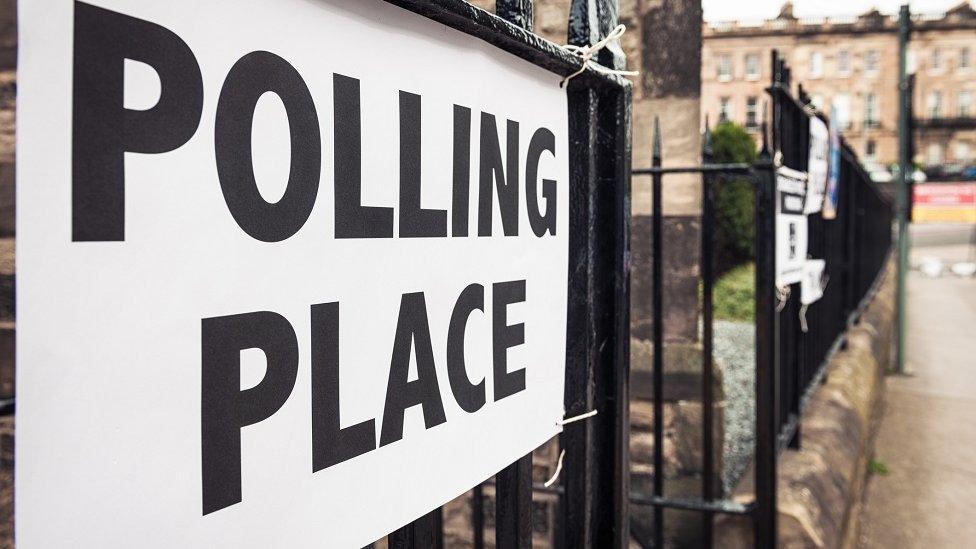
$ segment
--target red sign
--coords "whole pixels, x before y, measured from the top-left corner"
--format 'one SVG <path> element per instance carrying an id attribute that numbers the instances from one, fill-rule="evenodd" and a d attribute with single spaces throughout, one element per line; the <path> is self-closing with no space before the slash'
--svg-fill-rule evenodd
<path id="1" fill-rule="evenodd" d="M 963 205 L 976 204 L 976 182 L 970 183 L 961 183 L 945 184 L 937 183 L 915 184 L 914 189 L 914 204 L 937 205 Z"/>

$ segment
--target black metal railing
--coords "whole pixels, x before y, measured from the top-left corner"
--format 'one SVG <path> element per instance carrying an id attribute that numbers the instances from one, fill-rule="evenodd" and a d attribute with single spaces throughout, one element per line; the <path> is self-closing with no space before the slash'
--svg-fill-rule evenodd
<path id="1" fill-rule="evenodd" d="M 840 189 L 835 219 L 828 220 L 819 215 L 808 216 L 808 256 L 826 260 L 825 286 L 823 297 L 804 311 L 808 330 L 803 330 L 799 299 L 790 299 L 779 313 L 780 333 L 781 400 L 778 414 L 780 445 L 800 445 L 799 418 L 809 389 L 821 379 L 826 361 L 839 345 L 839 338 L 851 322 L 856 321 L 865 298 L 869 297 L 891 248 L 893 212 L 892 206 L 871 179 L 848 144 L 841 140 Z M 789 67 L 774 53 L 773 81 L 770 90 L 774 120 L 772 137 L 775 150 L 781 154 L 782 165 L 801 171 L 807 171 L 810 119 L 815 116 L 828 121 L 823 114 L 815 111 L 800 85 L 797 98 L 792 95 Z M 792 295 L 799 295 L 799 287 L 792 287 Z"/>
<path id="2" fill-rule="evenodd" d="M 622 80 L 588 72 L 570 83 L 571 221 L 566 396 L 567 417 L 597 408 L 599 415 L 562 433 L 557 447 L 567 453 L 559 483 L 546 487 L 534 476 L 531 453 L 470 491 L 471 546 L 531 547 L 538 503 L 551 511 L 545 544 L 560 547 L 665 546 L 665 509 L 689 511 L 703 515 L 701 544 L 714 545 L 714 518 L 720 514 L 749 518 L 757 548 L 776 545 L 776 482 L 778 453 L 800 444 L 799 419 L 831 356 L 841 348 L 845 331 L 869 301 L 890 248 L 892 211 L 848 145 L 842 143 L 840 193 L 835 220 L 809 216 L 809 255 L 826 260 L 829 283 L 821 299 L 806 310 L 807 332 L 799 328 L 797 298 L 782 304 L 775 283 L 775 230 L 776 170 L 779 165 L 806 171 L 810 116 L 819 116 L 801 90 L 798 98 L 791 95 L 789 68 L 773 53 L 773 81 L 768 90 L 772 115 L 761 123 L 762 149 L 755 163 L 712 164 L 707 136 L 702 165 L 662 167 L 662 138 L 655 121 L 651 167 L 630 170 L 630 86 Z M 755 204 L 755 449 L 752 458 L 754 500 L 744 502 L 734 498 L 717 480 L 713 308 L 715 273 L 715 186 L 731 178 L 746 179 L 753 185 Z M 665 177 L 677 174 L 698 174 L 703 178 L 700 268 L 702 299 L 702 479 L 700 495 L 676 497 L 665 493 L 664 434 L 665 373 L 663 234 Z M 651 278 L 652 297 L 653 479 L 651 494 L 630 489 L 629 332 L 630 176 L 651 176 L 651 273 L 633 273 Z M 498 0 L 494 16 L 457 0 L 389 0 L 474 35 L 561 75 L 575 71 L 561 50 L 531 33 L 531 0 Z M 612 0 L 573 0 L 568 34 L 571 43 L 586 44 L 616 25 L 616 3 Z M 389 535 L 389 547 L 444 547 L 444 513 L 440 508 Z M 637 529 L 630 516 L 650 512 L 653 518 L 651 531 Z M 623 60 L 601 51 L 601 64 L 620 68 Z"/>
<path id="3" fill-rule="evenodd" d="M 776 483 L 778 454 L 788 448 L 798 448 L 801 442 L 800 419 L 808 399 L 820 383 L 830 359 L 843 346 L 845 330 L 859 318 L 879 282 L 892 244 L 892 206 L 871 180 L 851 148 L 841 139 L 840 184 L 835 219 L 826 219 L 818 213 L 808 216 L 809 257 L 826 260 L 826 285 L 822 298 L 801 312 L 798 283 L 787 291 L 775 288 L 776 238 L 776 172 L 779 166 L 807 172 L 811 117 L 827 118 L 815 110 L 802 88 L 792 95 L 789 66 L 773 52 L 773 79 L 768 90 L 772 115 L 762 123 L 762 147 L 754 164 L 714 164 L 712 158 L 710 133 L 706 127 L 702 166 L 662 167 L 661 138 L 655 121 L 651 168 L 633 169 L 633 176 L 651 176 L 652 193 L 652 333 L 654 353 L 652 359 L 654 431 L 652 493 L 631 495 L 636 514 L 649 507 L 654 519 L 653 539 L 636 540 L 644 546 L 665 547 L 664 509 L 700 512 L 703 520 L 699 545 L 712 546 L 714 515 L 743 515 L 751 517 L 755 547 L 775 547 L 777 524 Z M 755 243 L 755 446 L 752 458 L 754 500 L 745 503 L 735 499 L 716 482 L 715 415 L 715 377 L 713 298 L 715 279 L 715 187 L 731 178 L 750 180 L 754 189 Z M 664 324 L 664 252 L 662 200 L 666 192 L 665 176 L 677 173 L 702 174 L 702 201 L 700 269 L 702 306 L 701 352 L 702 453 L 700 498 L 665 495 L 664 432 L 665 379 Z"/>

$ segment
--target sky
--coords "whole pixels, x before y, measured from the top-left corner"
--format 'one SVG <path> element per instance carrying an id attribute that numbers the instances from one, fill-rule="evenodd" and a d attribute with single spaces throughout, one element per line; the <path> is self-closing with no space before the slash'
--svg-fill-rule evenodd
<path id="1" fill-rule="evenodd" d="M 885 13 L 897 13 L 904 0 L 794 0 L 794 15 L 798 17 L 810 17 L 848 15 L 856 15 L 867 11 L 874 7 Z M 785 0 L 702 0 L 705 21 L 713 21 L 742 20 L 772 18 L 777 15 Z M 912 12 L 941 12 L 959 4 L 961 0 L 911 0 Z"/>

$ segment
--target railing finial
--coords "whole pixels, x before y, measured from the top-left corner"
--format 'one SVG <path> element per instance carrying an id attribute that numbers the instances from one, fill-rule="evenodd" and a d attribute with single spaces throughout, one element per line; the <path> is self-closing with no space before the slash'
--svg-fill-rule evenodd
<path id="1" fill-rule="evenodd" d="M 705 123 L 705 129 L 703 134 L 702 151 L 702 158 L 704 163 L 711 163 L 714 156 L 713 141 L 713 137 L 711 129 L 709 126 L 708 116 L 706 114 Z"/>
<path id="2" fill-rule="evenodd" d="M 653 126 L 652 158 L 655 166 L 660 166 L 662 157 L 662 140 L 661 136 L 659 118 L 655 115 Z"/>
<path id="3" fill-rule="evenodd" d="M 760 126 L 761 130 L 761 154 L 765 155 L 769 155 L 768 122 L 768 100 L 764 100 L 762 106 L 762 117 Z"/>

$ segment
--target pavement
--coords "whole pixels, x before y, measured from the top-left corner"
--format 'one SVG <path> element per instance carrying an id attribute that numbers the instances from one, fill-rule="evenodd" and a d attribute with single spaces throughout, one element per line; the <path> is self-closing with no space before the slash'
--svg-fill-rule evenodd
<path id="1" fill-rule="evenodd" d="M 969 244 L 972 226 L 951 227 L 913 229 L 912 264 L 921 264 L 936 257 L 946 264 L 947 272 L 937 277 L 928 276 L 916 270 L 909 272 L 907 292 L 908 305 L 907 374 L 889 376 L 886 380 L 885 412 L 876 438 L 875 463 L 887 467 L 887 474 L 871 473 L 866 493 L 858 545 L 865 548 L 934 548 L 976 547 L 976 278 L 961 278 L 948 272 L 948 266 L 957 261 L 972 261 L 976 248 Z"/>

